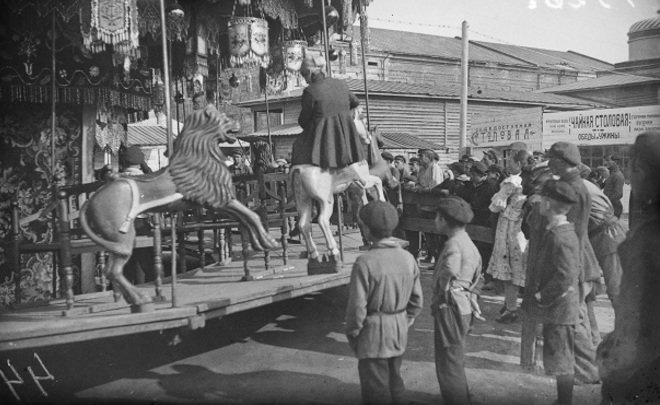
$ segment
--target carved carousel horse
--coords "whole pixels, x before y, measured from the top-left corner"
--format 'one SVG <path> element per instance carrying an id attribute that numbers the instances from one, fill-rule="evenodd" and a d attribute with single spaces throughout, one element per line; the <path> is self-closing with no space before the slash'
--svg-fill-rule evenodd
<path id="1" fill-rule="evenodd" d="M 322 169 L 321 167 L 309 164 L 294 165 L 291 169 L 292 180 L 298 214 L 298 226 L 307 246 L 308 272 L 315 272 L 328 266 L 335 272 L 341 268 L 341 260 L 338 246 L 333 236 L 330 224 L 334 203 L 334 194 L 341 193 L 354 184 L 358 186 L 362 192 L 362 197 L 366 203 L 366 190 L 372 187 L 376 187 L 379 199 L 385 201 L 381 179 L 369 173 L 369 164 L 364 160 L 340 169 Z M 312 215 L 313 201 L 318 202 L 318 215 L 317 220 L 325 239 L 328 250 L 328 264 L 324 265 L 320 259 L 318 249 L 312 238 Z M 354 117 L 364 145 L 371 143 L 368 131 L 363 123 L 358 111 L 354 111 Z"/>
<path id="2" fill-rule="evenodd" d="M 232 186 L 231 175 L 224 163 L 225 157 L 218 146 L 219 142 L 232 141 L 236 138 L 227 134 L 233 123 L 225 115 L 220 113 L 210 104 L 203 109 L 195 111 L 186 119 L 181 135 L 176 139 L 169 166 L 153 174 L 128 177 L 119 177 L 101 187 L 81 208 L 80 217 L 81 225 L 90 238 L 109 252 L 109 259 L 104 271 L 116 290 L 120 291 L 126 301 L 136 309 L 151 302 L 151 298 L 143 294 L 127 280 L 122 269 L 132 254 L 135 238 L 134 220 L 138 214 L 147 211 L 175 211 L 196 206 L 203 206 L 234 217 L 249 231 L 252 247 L 256 250 L 269 250 L 277 245 L 262 225 L 258 216 L 235 198 Z"/>

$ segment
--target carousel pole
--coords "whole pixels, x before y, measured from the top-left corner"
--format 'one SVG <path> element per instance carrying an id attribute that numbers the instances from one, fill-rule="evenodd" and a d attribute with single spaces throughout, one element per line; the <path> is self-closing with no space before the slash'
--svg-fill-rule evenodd
<path id="1" fill-rule="evenodd" d="M 365 49 L 368 45 L 368 27 L 367 22 L 366 7 L 364 3 L 364 0 L 360 0 L 360 8 L 359 12 L 360 16 L 360 23 L 361 45 L 360 44 L 362 63 L 363 77 L 365 100 L 365 105 L 367 121 L 367 130 L 371 131 L 370 120 L 369 101 L 369 97 L 367 81 L 367 64 L 365 54 Z"/>
<path id="2" fill-rule="evenodd" d="M 170 75 L 169 66 L 167 30 L 166 26 L 165 7 L 164 0 L 160 0 L 161 37 L 162 41 L 163 61 L 165 96 L 165 103 L 167 114 L 167 129 L 168 149 L 170 152 L 170 159 L 173 154 L 172 124 L 170 119 L 171 111 L 170 88 Z M 176 214 L 172 213 L 171 230 L 172 252 L 171 275 L 171 283 L 172 307 L 177 307 L 176 282 L 176 264 L 177 260 L 176 255 Z"/>
<path id="3" fill-rule="evenodd" d="M 57 78 L 56 69 L 56 59 L 55 50 L 56 42 L 55 33 L 56 25 L 54 8 L 53 7 L 52 18 L 52 53 L 51 51 L 52 59 L 51 96 L 51 176 L 55 176 L 55 165 L 56 156 L 55 158 L 56 126 L 56 99 L 57 95 L 56 82 Z"/>
<path id="4" fill-rule="evenodd" d="M 268 76 L 266 72 L 266 86 L 264 93 L 265 97 L 266 117 L 267 132 L 268 140 L 269 145 L 271 149 L 271 153 L 273 151 L 273 147 L 271 131 L 270 120 L 269 106 L 268 93 L 267 95 L 268 89 Z"/>
<path id="5" fill-rule="evenodd" d="M 325 52 L 326 68 L 326 72 L 328 78 L 332 77 L 331 67 L 330 62 L 329 55 L 328 34 L 326 17 L 325 6 L 325 0 L 321 0 L 321 11 L 323 27 L 323 31 L 322 36 L 324 47 Z"/>
<path id="6" fill-rule="evenodd" d="M 219 112 L 220 109 L 220 105 L 219 107 L 220 101 L 219 87 L 220 63 L 220 54 L 219 50 L 217 50 L 216 57 L 216 73 L 215 94 L 215 102 L 216 108 Z"/>

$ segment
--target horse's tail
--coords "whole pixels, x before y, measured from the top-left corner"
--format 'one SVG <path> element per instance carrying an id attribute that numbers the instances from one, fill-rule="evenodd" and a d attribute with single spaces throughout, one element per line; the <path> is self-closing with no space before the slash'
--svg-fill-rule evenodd
<path id="1" fill-rule="evenodd" d="M 91 240 L 108 251 L 119 255 L 128 256 L 132 253 L 132 247 L 122 243 L 110 241 L 102 238 L 93 231 L 87 221 L 87 212 L 90 200 L 86 200 L 83 204 L 80 210 L 79 220 L 82 228 Z"/>

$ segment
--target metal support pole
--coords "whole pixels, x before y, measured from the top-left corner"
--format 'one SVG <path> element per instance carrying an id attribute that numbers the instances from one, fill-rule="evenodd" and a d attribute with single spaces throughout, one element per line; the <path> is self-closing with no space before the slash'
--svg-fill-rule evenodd
<path id="1" fill-rule="evenodd" d="M 360 20 L 361 46 L 360 44 L 361 52 L 363 75 L 364 88 L 365 100 L 365 105 L 367 121 L 367 130 L 371 131 L 370 120 L 369 101 L 369 97 L 367 81 L 367 64 L 365 54 L 365 49 L 368 43 L 368 38 L 365 38 L 365 32 L 369 33 L 368 32 L 367 22 L 366 7 L 363 0 L 360 0 Z"/>
<path id="2" fill-rule="evenodd" d="M 326 65 L 326 71 L 327 77 L 332 77 L 332 75 L 329 56 L 328 35 L 326 18 L 325 9 L 325 0 L 321 0 L 321 11 L 323 27 L 323 32 L 322 36 L 324 45 Z"/>
<path id="3" fill-rule="evenodd" d="M 168 148 L 171 157 L 174 151 L 173 146 L 172 128 L 170 116 L 171 112 L 170 76 L 167 33 L 164 0 L 160 0 L 161 33 L 163 56 L 163 61 L 165 96 L 165 103 L 166 107 Z M 172 307 L 177 307 L 176 286 L 176 215 L 173 213 L 171 226 L 172 244 L 172 272 L 171 276 L 172 296 Z"/>
<path id="4" fill-rule="evenodd" d="M 459 150 L 459 154 L 458 158 L 460 159 L 465 152 L 467 137 L 467 119 L 468 97 L 468 81 L 469 77 L 468 56 L 468 47 L 469 43 L 468 36 L 468 25 L 467 21 L 463 21 L 462 26 L 462 46 L 461 69 L 461 84 L 460 107 L 460 127 Z"/>

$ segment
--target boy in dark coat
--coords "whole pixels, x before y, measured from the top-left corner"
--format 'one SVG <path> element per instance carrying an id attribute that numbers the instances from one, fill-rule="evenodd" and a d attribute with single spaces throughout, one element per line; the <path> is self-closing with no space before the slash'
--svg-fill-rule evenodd
<path id="1" fill-rule="evenodd" d="M 576 144 L 565 142 L 555 142 L 547 153 L 549 159 L 548 166 L 553 173 L 560 176 L 561 180 L 569 184 L 576 191 L 577 203 L 572 205 L 570 210 L 567 214 L 568 221 L 574 224 L 579 243 L 580 259 L 578 264 L 579 272 L 580 309 L 579 323 L 576 327 L 575 344 L 576 368 L 575 378 L 580 382 L 587 384 L 595 384 L 599 382 L 598 369 L 596 363 L 596 348 L 593 343 L 592 336 L 592 331 L 597 325 L 592 325 L 590 320 L 596 320 L 593 311 L 593 306 L 587 304 L 587 299 L 591 296 L 590 292 L 599 285 L 602 271 L 588 237 L 588 225 L 590 212 L 592 204 L 591 197 L 583 182 L 579 172 L 579 166 L 581 162 L 580 152 Z"/>
<path id="2" fill-rule="evenodd" d="M 398 213 L 390 203 L 379 201 L 371 201 L 359 211 L 359 218 L 363 222 L 365 237 L 372 242 L 369 251 L 358 257 L 353 266 L 349 288 L 349 295 L 346 313 L 346 333 L 349 344 L 358 359 L 358 366 L 363 402 L 369 404 L 401 403 L 405 388 L 400 373 L 401 362 L 407 343 L 408 329 L 422 310 L 422 293 L 419 270 L 415 258 L 400 246 L 399 241 L 391 236 L 398 223 Z"/>
<path id="3" fill-rule="evenodd" d="M 541 193 L 542 197 L 540 211 L 548 223 L 535 261 L 536 275 L 535 284 L 530 286 L 534 292 L 534 305 L 531 311 L 536 312 L 537 318 L 543 325 L 543 362 L 546 373 L 556 377 L 558 398 L 558 404 L 565 405 L 572 403 L 575 361 L 574 347 L 575 339 L 575 326 L 578 322 L 579 306 L 578 281 L 579 245 L 574 225 L 568 222 L 566 215 L 578 199 L 577 193 L 568 183 L 550 179 L 544 185 Z"/>

